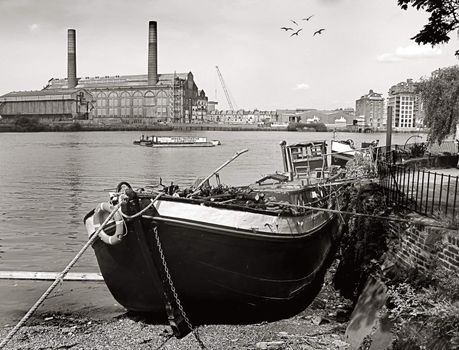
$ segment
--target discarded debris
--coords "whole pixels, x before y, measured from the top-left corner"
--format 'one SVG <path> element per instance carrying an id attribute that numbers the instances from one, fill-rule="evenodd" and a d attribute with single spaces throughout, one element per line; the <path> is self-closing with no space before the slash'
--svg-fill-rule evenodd
<path id="1" fill-rule="evenodd" d="M 285 342 L 283 341 L 263 341 L 265 342 L 260 342 L 256 343 L 256 348 L 259 349 L 264 349 L 262 350 L 271 349 L 273 350 L 278 349 L 282 349 Z"/>

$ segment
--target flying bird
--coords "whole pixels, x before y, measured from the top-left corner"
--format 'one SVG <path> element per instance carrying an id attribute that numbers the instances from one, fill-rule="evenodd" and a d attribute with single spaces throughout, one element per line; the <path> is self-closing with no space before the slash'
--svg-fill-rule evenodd
<path id="1" fill-rule="evenodd" d="M 298 26 L 298 23 L 296 21 L 292 20 L 291 21 L 291 22 Z"/>
<path id="2" fill-rule="evenodd" d="M 308 21 L 315 15 L 312 15 L 306 18 L 301 19 L 307 21 Z"/>
<path id="3" fill-rule="evenodd" d="M 286 31 L 292 30 L 293 32 L 293 28 L 287 27 L 282 27 L 279 29 L 282 29 Z"/>
<path id="4" fill-rule="evenodd" d="M 299 33 L 302 29 L 301 27 L 300 29 L 290 35 L 290 36 L 297 35 L 297 37 Z"/>
<path id="5" fill-rule="evenodd" d="M 326 28 L 321 28 L 323 29 L 320 29 L 314 32 L 313 36 L 315 36 L 317 34 L 322 34 L 322 33 L 325 29 Z"/>

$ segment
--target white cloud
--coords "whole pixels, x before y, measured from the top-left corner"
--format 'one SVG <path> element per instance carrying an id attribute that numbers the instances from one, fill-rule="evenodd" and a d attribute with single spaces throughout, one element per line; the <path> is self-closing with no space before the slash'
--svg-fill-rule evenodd
<path id="1" fill-rule="evenodd" d="M 406 47 L 398 47 L 394 53 L 385 53 L 378 56 L 376 60 L 383 62 L 395 62 L 405 60 L 419 59 L 436 57 L 441 55 L 442 51 L 438 47 L 434 48 L 428 45 L 422 45 L 412 44 Z"/>
<path id="2" fill-rule="evenodd" d="M 28 25 L 28 27 L 31 32 L 35 32 L 39 29 L 39 25 L 35 23 Z"/>
<path id="3" fill-rule="evenodd" d="M 310 86 L 308 84 L 304 83 L 297 83 L 294 89 L 295 90 L 306 90 L 310 88 Z"/>

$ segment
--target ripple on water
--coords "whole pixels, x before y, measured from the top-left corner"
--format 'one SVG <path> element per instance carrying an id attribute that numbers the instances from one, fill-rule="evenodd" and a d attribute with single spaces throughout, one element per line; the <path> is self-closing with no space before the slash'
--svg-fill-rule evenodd
<path id="1" fill-rule="evenodd" d="M 209 174 L 239 151 L 248 147 L 248 152 L 219 172 L 223 184 L 242 185 L 254 182 L 264 175 L 282 169 L 279 141 L 285 140 L 290 143 L 332 138 L 332 133 L 248 132 L 203 132 L 186 132 L 189 135 L 200 135 L 222 141 L 222 146 L 203 148 L 160 149 L 136 146 L 131 143 L 142 133 L 134 132 L 25 133 L 2 133 L 0 139 L 0 186 L 2 193 L 0 204 L 0 270 L 61 271 L 79 250 L 87 239 L 82 219 L 97 203 L 108 199 L 107 189 L 114 190 L 119 181 L 127 181 L 135 187 L 158 184 L 161 178 L 164 184 L 174 183 L 183 186 L 191 185 L 195 179 Z M 94 255 L 90 248 L 74 268 L 78 271 L 94 272 L 99 270 Z M 377 139 L 382 143 L 385 139 L 383 134 L 343 134 L 343 139 L 353 138 L 356 144 Z M 396 134 L 392 142 L 403 144 L 409 135 Z M 26 299 L 35 293 L 37 284 L 31 283 L 32 292 L 25 294 Z M 185 134 L 185 132 L 160 132 L 154 134 Z M 0 288 L 0 299 L 5 300 L 5 289 Z M 7 294 L 12 295 L 16 289 L 10 287 Z M 26 300 L 27 305 L 34 300 Z M 4 314 L 3 310 L 0 306 L 0 314 Z"/>

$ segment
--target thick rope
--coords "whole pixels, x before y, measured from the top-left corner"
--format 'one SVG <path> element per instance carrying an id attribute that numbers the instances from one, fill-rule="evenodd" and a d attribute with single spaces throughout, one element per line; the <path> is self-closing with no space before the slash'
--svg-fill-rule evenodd
<path id="1" fill-rule="evenodd" d="M 158 199 L 165 194 L 163 193 L 159 193 L 154 199 L 150 199 L 151 203 L 150 203 L 144 208 L 138 212 L 130 216 L 126 214 L 125 214 L 120 210 L 121 215 L 125 218 L 128 219 L 132 219 L 142 215 L 145 212 L 152 206 L 153 206 Z"/>
<path id="2" fill-rule="evenodd" d="M 404 223 L 414 225 L 418 225 L 428 227 L 444 229 L 456 229 L 453 227 L 449 227 L 445 225 L 435 224 L 428 223 L 421 220 L 396 218 L 392 217 L 378 215 L 353 212 L 317 207 L 301 205 L 297 205 L 291 204 L 284 202 L 268 202 L 271 204 L 275 204 L 281 206 L 297 208 L 320 211 L 339 214 L 344 215 L 367 217 L 375 219 L 391 221 Z"/>
<path id="3" fill-rule="evenodd" d="M 97 238 L 99 233 L 108 222 L 115 214 L 121 206 L 121 203 L 115 206 L 113 210 L 97 230 L 91 235 L 89 239 L 86 243 L 72 260 L 58 276 L 50 286 L 24 316 L 9 333 L 2 341 L 0 344 L 0 349 L 3 349 L 11 339 L 32 315 L 49 295 L 58 284 L 63 281 L 64 278 L 69 271 L 73 266 L 79 259 L 87 249 L 88 247 L 92 245 Z"/>

